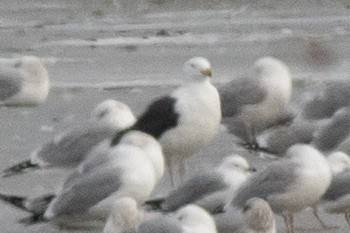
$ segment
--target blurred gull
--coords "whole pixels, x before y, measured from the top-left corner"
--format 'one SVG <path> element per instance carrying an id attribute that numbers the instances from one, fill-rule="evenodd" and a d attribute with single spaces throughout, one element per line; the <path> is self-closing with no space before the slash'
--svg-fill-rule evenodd
<path id="1" fill-rule="evenodd" d="M 243 208 L 247 200 L 253 197 L 258 197 L 262 198 L 268 202 L 275 213 L 281 214 L 284 218 L 287 228 L 287 232 L 291 233 L 294 232 L 293 219 L 293 214 L 301 211 L 306 208 L 315 204 L 322 196 L 326 191 L 331 181 L 331 172 L 328 163 L 323 155 L 317 150 L 310 145 L 300 144 L 296 144 L 289 148 L 286 153 L 286 157 L 270 165 L 262 171 L 256 173 L 248 178 L 238 191 L 232 202 L 232 206 Z"/>
<path id="2" fill-rule="evenodd" d="M 312 122 L 299 119 L 295 119 L 290 125 L 286 126 L 281 126 L 274 129 L 267 133 L 266 140 L 266 146 L 269 151 L 273 152 L 278 155 L 284 155 L 288 148 L 295 144 L 302 143 L 307 144 L 312 142 L 314 134 L 318 128 L 318 124 L 316 122 Z"/>
<path id="3" fill-rule="evenodd" d="M 276 233 L 276 225 L 273 211 L 267 202 L 260 198 L 250 198 L 246 203 L 243 209 L 236 209 L 232 207 L 228 208 L 225 213 L 221 214 L 215 215 L 215 219 L 218 231 L 218 232 L 223 233 Z"/>
<path id="4" fill-rule="evenodd" d="M 333 176 L 331 184 L 327 191 L 324 195 L 321 201 L 321 205 L 324 210 L 329 213 L 336 214 L 344 214 L 347 222 L 350 228 L 350 170 L 345 171 L 337 174 Z"/>
<path id="5" fill-rule="evenodd" d="M 200 207 L 196 205 L 191 204 L 186 206 L 185 206 L 178 210 L 175 216 L 180 221 L 183 228 L 183 233 L 216 233 L 217 231 L 215 222 L 212 216 L 203 209 Z"/>
<path id="6" fill-rule="evenodd" d="M 336 151 L 328 155 L 327 160 L 331 170 L 332 174 L 332 180 L 331 184 L 327 190 L 326 194 L 325 195 L 327 198 L 329 192 L 334 192 L 334 190 L 332 191 L 328 191 L 334 189 L 333 185 L 332 187 L 333 179 L 340 173 L 341 173 L 350 168 L 350 157 L 346 154 L 340 151 Z M 321 225 L 323 229 L 329 229 L 333 227 L 329 226 L 323 222 L 318 213 L 318 207 L 319 203 L 318 203 L 313 206 L 313 213 Z"/>
<path id="7" fill-rule="evenodd" d="M 124 231 L 124 233 L 164 233 L 162 232 L 171 233 L 215 233 L 217 232 L 215 223 L 213 219 L 205 210 L 198 206 L 194 205 L 187 205 L 178 210 L 173 217 L 167 216 L 162 216 L 152 217 L 144 221 L 135 229 Z"/>
<path id="8" fill-rule="evenodd" d="M 144 220 L 145 214 L 143 211 L 138 209 L 136 201 L 134 199 L 127 197 L 117 200 L 113 205 L 110 215 L 108 219 L 104 228 L 103 233 L 120 233 L 126 230 L 132 229 L 136 229 L 138 224 Z"/>
<path id="9" fill-rule="evenodd" d="M 331 151 L 337 148 L 337 146 L 341 144 L 350 134 L 350 107 L 342 108 L 336 112 L 329 122 L 319 130 L 317 132 L 313 140 L 313 144 L 318 148 L 323 151 Z"/>
<path id="10" fill-rule="evenodd" d="M 6 64 L 0 65 L 0 105 L 7 106 L 35 106 L 44 102 L 48 96 L 50 85 L 49 77 L 47 69 L 43 65 L 39 58 L 34 56 L 24 56 L 14 65 Z"/>
<path id="11" fill-rule="evenodd" d="M 254 148 L 258 146 L 256 139 L 256 134 L 260 127 L 264 128 L 275 122 L 283 121 L 288 121 L 293 117 L 288 111 L 288 106 L 290 101 L 292 89 L 292 83 L 289 68 L 283 62 L 271 57 L 264 57 L 257 60 L 254 64 L 254 69 L 255 73 L 252 77 L 236 79 L 227 84 L 219 91 L 222 103 L 223 122 L 229 131 L 234 134 L 247 143 L 250 148 Z"/>
<path id="12" fill-rule="evenodd" d="M 318 93 L 310 100 L 306 103 L 303 109 L 303 117 L 307 119 L 317 119 L 328 118 L 332 116 L 336 111 L 343 107 L 350 106 L 350 91 L 349 93 L 350 85 L 350 81 L 346 80 L 336 81 L 332 81 L 324 82 L 325 89 Z"/>
<path id="13" fill-rule="evenodd" d="M 232 156 L 229 156 L 223 159 L 222 163 L 213 171 L 201 175 L 197 175 L 187 181 L 176 189 L 169 193 L 166 197 L 148 201 L 145 203 L 154 207 L 159 208 L 163 211 L 174 211 L 183 206 L 190 203 L 194 203 L 212 213 L 222 208 L 231 201 L 235 192 L 251 173 L 254 170 L 243 157 L 236 155 Z"/>
<path id="14" fill-rule="evenodd" d="M 85 159 L 87 155 L 92 149 L 95 146 L 103 140 L 107 138 L 112 138 L 115 132 L 127 128 L 135 122 L 135 118 L 128 106 L 118 101 L 112 100 L 111 99 L 102 102 L 97 106 L 93 112 L 92 120 L 87 124 L 83 126 L 79 125 L 79 126 L 58 135 L 52 140 L 43 145 L 38 148 L 30 155 L 30 159 L 22 162 L 9 168 L 4 171 L 4 176 L 9 176 L 18 174 L 30 169 L 38 169 L 52 167 L 71 168 L 76 166 Z"/>
<path id="15" fill-rule="evenodd" d="M 181 183 L 184 176 L 185 170 L 184 160 L 188 157 L 199 151 L 202 147 L 211 141 L 217 133 L 221 119 L 221 114 L 220 99 L 217 90 L 211 83 L 210 78 L 212 75 L 211 65 L 207 59 L 200 57 L 194 57 L 186 62 L 183 69 L 188 76 L 189 82 L 178 88 L 169 95 L 156 100 L 148 106 L 147 110 L 142 114 L 134 125 L 123 132 L 116 135 L 112 143 L 114 145 L 118 143 L 120 137 L 129 130 L 137 130 L 148 133 L 159 140 L 161 144 L 166 158 L 169 165 L 170 173 L 173 186 L 177 185 L 175 179 L 175 175 L 178 174 Z"/>
<path id="16" fill-rule="evenodd" d="M 110 147 L 110 140 L 104 141 L 94 152 L 95 154 L 85 161 L 68 177 L 59 191 L 54 195 L 50 195 L 32 199 L 6 195 L 0 195 L 1 199 L 29 212 L 33 215 L 24 221 L 28 223 L 35 223 L 41 221 L 51 221 L 58 224 L 70 225 L 74 225 L 84 224 L 84 218 L 89 217 L 106 220 L 111 208 L 116 200 L 123 197 L 129 197 L 134 199 L 139 204 L 144 202 L 150 195 L 158 181 L 162 178 L 164 170 L 164 162 L 161 147 L 157 141 L 152 137 L 144 133 L 137 131 L 130 131 L 121 138 L 118 146 Z"/>

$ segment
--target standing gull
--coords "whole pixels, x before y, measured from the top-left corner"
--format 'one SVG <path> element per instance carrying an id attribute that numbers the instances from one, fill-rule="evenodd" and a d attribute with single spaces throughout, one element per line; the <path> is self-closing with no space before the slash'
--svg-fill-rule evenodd
<path id="1" fill-rule="evenodd" d="M 236 79 L 232 81 L 219 91 L 221 99 L 222 105 L 223 122 L 230 132 L 231 132 L 248 144 L 248 146 L 254 148 L 258 146 L 256 139 L 256 133 L 262 125 L 269 125 L 276 121 L 280 121 L 280 118 L 288 118 L 289 114 L 286 114 L 288 105 L 291 97 L 292 85 L 289 69 L 283 62 L 271 57 L 264 57 L 257 60 L 254 65 L 254 69 L 255 73 L 253 77 Z"/>
<path id="2" fill-rule="evenodd" d="M 293 218 L 293 214 L 301 211 L 306 208 L 315 204 L 322 196 L 326 191 L 331 181 L 331 172 L 328 163 L 323 155 L 317 150 L 310 145 L 300 144 L 296 144 L 289 148 L 286 153 L 286 157 L 270 165 L 264 170 L 253 175 L 244 183 L 238 191 L 232 202 L 232 206 L 243 208 L 247 200 L 253 197 L 259 197 L 267 201 L 275 213 L 281 214 L 284 218 L 287 228 L 287 233 L 294 233 Z"/>
<path id="3" fill-rule="evenodd" d="M 230 206 L 224 213 L 215 215 L 215 219 L 218 231 L 218 232 L 223 233 L 276 233 L 276 224 L 273 211 L 267 202 L 260 198 L 250 198 L 246 203 L 243 209 L 236 209 Z"/>
<path id="4" fill-rule="evenodd" d="M 14 66 L 8 65 L 0 65 L 0 106 L 35 106 L 44 102 L 48 96 L 50 85 L 49 77 L 47 69 L 43 65 L 40 60 L 40 59 L 34 56 L 23 56 Z"/>
<path id="5" fill-rule="evenodd" d="M 146 204 L 158 207 L 163 211 L 174 211 L 183 206 L 190 203 L 193 203 L 198 205 L 212 213 L 222 208 L 231 201 L 235 192 L 246 179 L 254 170 L 243 157 L 236 155 L 226 157 L 218 167 L 214 171 L 204 174 L 195 176 L 171 192 L 164 198 L 147 201 Z"/>
<path id="6" fill-rule="evenodd" d="M 83 126 L 79 126 L 56 136 L 54 139 L 36 149 L 29 157 L 31 158 L 9 168 L 4 171 L 4 176 L 9 176 L 19 174 L 30 169 L 38 169 L 52 167 L 71 168 L 77 166 L 81 161 L 85 159 L 87 155 L 92 149 L 95 146 L 103 140 L 107 138 L 112 138 L 116 130 L 121 130 L 126 128 L 133 124 L 136 120 L 128 106 L 118 101 L 112 100 L 106 100 L 99 104 L 95 109 L 93 113 L 92 120 L 87 124 Z"/>
<path id="7" fill-rule="evenodd" d="M 114 202 L 120 198 L 127 197 L 133 198 L 138 204 L 143 203 L 150 195 L 158 181 L 162 178 L 164 171 L 164 162 L 160 144 L 151 136 L 138 131 L 130 131 L 122 137 L 119 144 L 114 147 L 109 147 L 111 141 L 107 140 L 98 147 L 99 151 L 94 151 L 95 155 L 84 161 L 66 180 L 58 192 L 54 195 L 50 195 L 32 199 L 6 195 L 0 195 L 1 199 L 29 212 L 33 215 L 26 220 L 27 223 L 35 223 L 39 221 L 51 221 L 58 224 L 70 225 L 74 226 L 84 223 L 83 219 L 89 218 L 106 219 Z"/>
<path id="8" fill-rule="evenodd" d="M 138 130 L 149 134 L 159 140 L 161 144 L 169 166 L 172 184 L 175 185 L 175 179 L 176 169 L 179 168 L 180 183 L 184 176 L 185 168 L 184 159 L 199 151 L 201 147 L 205 145 L 213 139 L 218 130 L 221 119 L 221 111 L 219 95 L 216 88 L 211 84 L 210 79 L 212 75 L 211 65 L 207 59 L 200 57 L 194 57 L 186 62 L 183 69 L 189 77 L 189 82 L 173 91 L 170 95 L 162 97 L 149 105 L 147 109 L 139 118 L 133 126 L 121 133 L 117 133 L 112 143 L 112 146 L 118 143 L 120 137 L 129 130 Z"/>

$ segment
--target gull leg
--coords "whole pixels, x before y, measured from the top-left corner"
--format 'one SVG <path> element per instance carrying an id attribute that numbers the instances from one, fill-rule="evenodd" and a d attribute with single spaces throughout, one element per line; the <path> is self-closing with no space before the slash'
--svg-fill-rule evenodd
<path id="1" fill-rule="evenodd" d="M 323 221 L 320 217 L 318 213 L 318 206 L 316 203 L 313 207 L 312 205 L 313 213 L 314 215 L 320 224 L 323 229 L 325 229 L 338 228 L 335 226 L 329 226 L 324 222 Z"/>
<path id="2" fill-rule="evenodd" d="M 177 169 L 178 165 L 177 160 L 172 157 L 169 158 L 168 166 L 171 182 L 173 188 L 176 188 L 178 184 L 176 180 L 176 176 L 178 175 Z"/>
<path id="3" fill-rule="evenodd" d="M 292 215 L 289 213 L 286 213 L 282 214 L 286 227 L 287 231 L 287 233 L 294 233 L 293 220 L 293 215 Z"/>
<path id="4" fill-rule="evenodd" d="M 185 179 L 185 171 L 186 173 L 185 167 L 185 163 L 184 159 L 180 159 L 179 162 L 179 170 L 178 168 L 179 172 L 179 181 L 180 181 L 179 185 L 183 184 Z"/>

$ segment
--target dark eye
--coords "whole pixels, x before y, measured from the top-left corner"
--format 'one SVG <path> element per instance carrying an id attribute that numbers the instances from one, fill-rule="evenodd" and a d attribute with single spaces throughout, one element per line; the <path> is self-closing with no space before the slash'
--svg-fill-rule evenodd
<path id="1" fill-rule="evenodd" d="M 246 212 L 252 208 L 248 205 L 245 205 L 243 209 L 243 212 Z"/>
<path id="2" fill-rule="evenodd" d="M 14 66 L 16 68 L 20 67 L 21 65 L 21 61 L 19 61 L 15 63 Z"/>
<path id="3" fill-rule="evenodd" d="M 190 64 L 191 67 L 195 68 L 195 65 L 194 64 Z"/>

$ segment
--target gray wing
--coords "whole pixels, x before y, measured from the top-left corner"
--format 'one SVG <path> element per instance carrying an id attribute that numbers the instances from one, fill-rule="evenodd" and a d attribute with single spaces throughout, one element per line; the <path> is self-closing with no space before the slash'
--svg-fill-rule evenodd
<path id="1" fill-rule="evenodd" d="M 54 216 L 83 213 L 88 210 L 92 207 L 118 190 L 122 183 L 120 178 L 122 173 L 121 171 L 114 168 L 109 168 L 107 169 L 100 169 L 94 172 L 80 176 L 80 178 L 75 180 L 71 185 L 62 190 L 52 202 L 49 207 L 50 211 L 51 211 L 56 215 Z"/>
<path id="2" fill-rule="evenodd" d="M 279 161 L 278 163 L 272 164 L 260 172 L 256 173 L 248 178 L 247 182 L 242 185 L 237 192 L 231 204 L 238 207 L 243 208 L 247 200 L 254 197 L 259 197 L 267 201 L 270 195 L 279 194 L 285 192 L 296 180 L 296 173 L 294 164 L 288 161 Z"/>
<path id="3" fill-rule="evenodd" d="M 345 171 L 338 174 L 333 177 L 330 185 L 323 197 L 322 199 L 328 201 L 334 201 L 346 195 L 350 195 L 350 171 Z"/>
<path id="4" fill-rule="evenodd" d="M 318 119 L 331 117 L 338 109 L 342 107 L 349 106 L 350 100 L 350 91 L 349 93 L 350 85 L 350 81 L 334 81 L 332 82 L 328 82 L 324 85 L 326 85 L 326 89 L 316 96 L 311 100 L 307 103 L 303 109 L 303 116 L 308 119 Z"/>
<path id="5" fill-rule="evenodd" d="M 18 93 L 21 89 L 23 84 L 23 80 L 21 79 L 20 74 L 16 69 L 7 67 L 0 67 L 0 101 L 2 101 L 7 99 L 13 96 Z"/>
<path id="6" fill-rule="evenodd" d="M 159 217 L 153 218 L 140 224 L 137 231 L 139 233 L 182 233 L 183 231 L 181 224 L 176 220 L 168 217 L 163 216 Z"/>
<path id="7" fill-rule="evenodd" d="M 263 101 L 267 94 L 267 91 L 263 89 L 258 81 L 250 78 L 239 78 L 241 79 L 236 79 L 225 85 L 225 87 L 219 89 L 220 96 L 222 109 L 222 117 L 232 117 L 238 114 L 241 110 L 244 105 L 250 105 L 259 103 Z"/>
<path id="8" fill-rule="evenodd" d="M 168 211 L 173 211 L 187 204 L 192 203 L 199 200 L 205 196 L 212 194 L 212 193 L 226 189 L 228 186 L 219 174 L 212 172 L 212 173 L 196 176 L 191 179 L 180 187 L 173 191 L 167 196 L 162 204 L 162 208 Z"/>
<path id="9" fill-rule="evenodd" d="M 341 110 L 344 112 L 340 112 L 334 116 L 334 119 L 326 126 L 319 131 L 315 137 L 313 143 L 320 149 L 325 151 L 334 149 L 337 145 L 341 143 L 350 133 L 350 108 L 345 108 L 347 109 Z"/>
<path id="10" fill-rule="evenodd" d="M 278 154 L 282 154 L 286 152 L 288 148 L 295 144 L 300 143 L 310 143 L 313 139 L 314 132 L 316 131 L 317 127 L 315 123 L 302 121 L 300 122 L 293 122 L 292 125 L 284 127 L 280 127 L 270 133 L 267 139 L 267 146 L 270 150 L 275 152 Z"/>
<path id="11" fill-rule="evenodd" d="M 110 137 L 114 134 L 113 130 L 107 127 L 103 127 L 98 125 L 94 125 L 89 127 L 77 129 L 69 132 L 62 137 L 58 142 L 54 140 L 44 145 L 38 153 L 37 155 L 39 159 L 50 165 L 54 166 L 65 167 L 70 167 L 78 165 L 88 155 L 92 148 L 105 139 Z"/>

